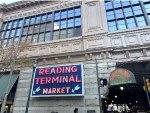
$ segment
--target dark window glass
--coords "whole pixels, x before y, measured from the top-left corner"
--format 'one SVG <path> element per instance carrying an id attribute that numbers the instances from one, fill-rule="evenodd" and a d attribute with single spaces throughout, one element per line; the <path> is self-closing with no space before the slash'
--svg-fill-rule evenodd
<path id="1" fill-rule="evenodd" d="M 127 17 L 133 16 L 133 13 L 131 7 L 127 8 L 124 8 L 124 15 Z"/>
<path id="2" fill-rule="evenodd" d="M 126 29 L 125 20 L 118 20 L 117 23 L 119 31 L 120 30 Z"/>
<path id="3" fill-rule="evenodd" d="M 75 18 L 75 26 L 81 26 L 81 18 Z"/>
<path id="4" fill-rule="evenodd" d="M 51 23 L 47 23 L 46 26 L 46 31 L 50 31 L 52 26 L 52 24 Z"/>
<path id="5" fill-rule="evenodd" d="M 7 23 L 5 23 L 7 22 L 3 23 L 2 28 L 2 30 L 5 30 L 7 26 Z"/>
<path id="6" fill-rule="evenodd" d="M 39 25 L 35 25 L 34 29 L 34 33 L 38 33 L 39 31 L 40 26 Z"/>
<path id="7" fill-rule="evenodd" d="M 106 2 L 105 4 L 106 10 L 112 9 L 113 7 L 112 6 L 112 2 L 110 1 L 111 2 Z"/>
<path id="8" fill-rule="evenodd" d="M 118 8 L 122 6 L 121 5 L 120 1 L 117 0 L 113 2 L 114 8 Z"/>
<path id="9" fill-rule="evenodd" d="M 42 34 L 39 34 L 39 42 L 44 42 L 44 33 L 40 33 Z"/>
<path id="10" fill-rule="evenodd" d="M 46 32 L 45 35 L 45 41 L 50 41 L 51 33 L 52 32 Z"/>
<path id="11" fill-rule="evenodd" d="M 8 38 L 9 36 L 10 31 L 6 31 L 5 38 Z"/>
<path id="12" fill-rule="evenodd" d="M 80 16 L 81 15 L 81 11 L 80 8 L 75 8 L 75 16 Z"/>
<path id="13" fill-rule="evenodd" d="M 11 29 L 12 23 L 13 22 L 9 22 L 8 25 L 7 29 Z"/>
<path id="14" fill-rule="evenodd" d="M 122 9 L 117 9 L 119 10 L 115 10 L 116 19 L 117 18 L 123 18 L 124 17 L 123 14 Z"/>
<path id="15" fill-rule="evenodd" d="M 42 17 L 41 22 L 45 22 L 47 17 L 47 15 L 46 14 L 42 15 Z"/>
<path id="16" fill-rule="evenodd" d="M 37 16 L 36 19 L 36 24 L 39 24 L 41 19 L 41 16 Z"/>
<path id="17" fill-rule="evenodd" d="M 150 4 L 145 4 L 144 7 L 145 5 L 145 9 L 147 13 L 150 13 Z"/>
<path id="18" fill-rule="evenodd" d="M 64 20 L 62 21 L 61 22 L 61 29 L 63 29 L 67 27 L 66 24 L 67 26 L 67 22 L 68 21 Z"/>
<path id="19" fill-rule="evenodd" d="M 66 30 L 61 30 L 60 33 L 60 39 L 62 39 L 66 38 Z"/>
<path id="20" fill-rule="evenodd" d="M 14 37 L 15 33 L 15 30 L 11 30 L 11 34 L 10 37 Z"/>
<path id="21" fill-rule="evenodd" d="M 51 21 L 52 19 L 52 14 L 50 12 L 47 16 L 47 21 Z"/>
<path id="22" fill-rule="evenodd" d="M 16 38 L 18 36 L 19 37 L 21 33 L 21 29 L 17 29 L 16 32 Z"/>
<path id="23" fill-rule="evenodd" d="M 110 22 L 108 22 L 109 31 L 116 31 L 117 30 L 116 26 L 116 22 L 114 21 Z"/>
<path id="24" fill-rule="evenodd" d="M 108 11 L 107 13 L 106 11 L 107 17 L 107 19 L 110 20 L 115 19 L 114 12 L 115 11 Z"/>
<path id="25" fill-rule="evenodd" d="M 18 21 L 16 20 L 17 21 L 13 21 L 13 28 L 16 28 L 17 26 Z"/>
<path id="26" fill-rule="evenodd" d="M 75 30 L 72 29 L 68 29 L 68 33 L 66 34 L 68 34 L 68 38 L 74 37 L 73 36 L 74 32 L 73 31 Z"/>
<path id="27" fill-rule="evenodd" d="M 54 20 L 55 18 L 55 20 L 59 20 L 60 18 L 60 12 L 55 12 Z"/>
<path id="28" fill-rule="evenodd" d="M 127 22 L 127 24 L 128 28 L 132 28 L 136 27 L 135 20 L 134 18 L 130 18 L 126 20 Z"/>
<path id="29" fill-rule="evenodd" d="M 35 23 L 35 17 L 32 17 L 30 21 L 30 23 L 31 25 Z"/>
<path id="30" fill-rule="evenodd" d="M 34 26 L 30 26 L 28 32 L 28 34 L 33 34 L 33 30 Z"/>
<path id="31" fill-rule="evenodd" d="M 59 31 L 54 31 L 53 34 L 53 40 L 55 40 L 59 39 Z"/>
<path id="32" fill-rule="evenodd" d="M 61 19 L 63 19 L 67 18 L 67 11 L 62 11 L 61 14 Z"/>
<path id="33" fill-rule="evenodd" d="M 73 27 L 74 27 L 74 19 L 68 19 L 68 28 Z"/>
<path id="34" fill-rule="evenodd" d="M 139 15 L 142 14 L 142 11 L 140 6 L 133 6 L 133 10 L 135 15 Z"/>
<path id="35" fill-rule="evenodd" d="M 24 26 L 22 35 L 26 35 L 28 31 L 28 27 L 25 27 Z"/>
<path id="36" fill-rule="evenodd" d="M 40 32 L 44 32 L 45 30 L 45 24 L 41 24 L 40 27 Z"/>
<path id="37" fill-rule="evenodd" d="M 74 10 L 73 9 L 69 9 L 68 12 L 68 18 L 69 18 L 74 16 Z"/>
<path id="38" fill-rule="evenodd" d="M 18 27 L 22 27 L 23 23 L 23 22 L 22 18 L 20 21 L 19 19 Z"/>
<path id="39" fill-rule="evenodd" d="M 141 17 L 136 17 L 137 25 L 140 26 L 146 26 L 146 22 L 145 21 L 144 16 L 139 16 Z"/>
<path id="40" fill-rule="evenodd" d="M 125 1 L 120 1 L 122 2 L 122 6 L 126 6 L 130 5 L 130 2 L 127 0 L 123 0 Z"/>
<path id="41" fill-rule="evenodd" d="M 54 28 L 52 29 L 56 30 L 60 29 L 60 21 L 56 22 L 54 22 Z"/>
<path id="42" fill-rule="evenodd" d="M 76 27 L 78 28 L 74 28 L 74 35 L 75 37 L 80 36 L 81 36 L 81 27 Z"/>
<path id="43" fill-rule="evenodd" d="M 30 19 L 28 18 L 26 18 L 24 24 L 25 25 L 29 25 Z"/>

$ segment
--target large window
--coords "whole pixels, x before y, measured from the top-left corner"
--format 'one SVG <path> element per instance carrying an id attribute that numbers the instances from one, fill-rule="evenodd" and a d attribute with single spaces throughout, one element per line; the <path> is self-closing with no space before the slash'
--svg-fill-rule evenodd
<path id="1" fill-rule="evenodd" d="M 81 36 L 81 10 L 79 6 L 78 7 L 68 8 L 68 9 L 51 12 L 39 15 L 35 15 L 30 17 L 27 17 L 16 20 L 9 21 L 7 22 L 3 22 L 0 32 L 1 39 L 4 39 L 4 41 L 1 41 L 6 45 L 4 46 L 8 46 L 12 45 L 10 43 L 12 42 L 19 41 L 20 37 L 22 42 L 23 41 L 30 43 L 35 43 L 53 40 L 68 38 L 74 37 Z"/>
<path id="2" fill-rule="evenodd" d="M 149 25 L 150 21 L 150 0 L 140 0 L 142 1 L 134 0 L 115 0 L 111 1 L 109 0 L 105 0 L 106 16 L 107 17 L 108 27 L 109 31 L 123 30 L 126 29 L 138 27 L 141 27 Z"/>

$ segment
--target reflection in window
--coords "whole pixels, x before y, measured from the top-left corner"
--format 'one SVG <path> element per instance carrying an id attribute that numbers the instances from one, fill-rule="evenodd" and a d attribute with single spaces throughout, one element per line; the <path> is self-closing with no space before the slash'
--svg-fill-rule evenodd
<path id="1" fill-rule="evenodd" d="M 106 16 L 107 14 L 107 19 L 110 20 L 115 19 L 114 11 L 109 11 L 105 13 L 107 13 Z"/>
<path id="2" fill-rule="evenodd" d="M 68 19 L 68 28 L 73 27 L 74 27 L 74 19 Z"/>
<path id="3" fill-rule="evenodd" d="M 32 39 L 32 35 L 28 35 L 27 38 L 27 43 L 31 43 Z"/>
<path id="4" fill-rule="evenodd" d="M 109 31 L 113 31 L 117 30 L 116 26 L 116 22 L 114 21 L 110 22 L 108 22 Z"/>
<path id="5" fill-rule="evenodd" d="M 44 33 L 40 33 L 42 34 L 39 34 L 39 42 L 44 42 Z"/>
<path id="6" fill-rule="evenodd" d="M 68 21 L 64 20 L 62 21 L 61 22 L 61 29 L 63 29 L 67 27 L 66 24 L 67 26 L 67 22 Z"/>
<path id="7" fill-rule="evenodd" d="M 4 39 L 4 32 L 5 31 L 1 32 L 0 38 L 3 39 Z"/>
<path id="8" fill-rule="evenodd" d="M 149 21 L 150 19 L 150 15 L 148 15 Z"/>
<path id="9" fill-rule="evenodd" d="M 54 28 L 52 29 L 56 30 L 60 29 L 60 21 L 56 22 L 54 22 Z"/>
<path id="10" fill-rule="evenodd" d="M 135 20 L 134 18 L 131 18 L 127 19 L 127 24 L 128 28 L 132 28 L 136 27 Z"/>
<path id="11" fill-rule="evenodd" d="M 118 28 L 119 30 L 126 29 L 125 21 L 123 20 L 118 20 L 117 22 Z"/>
<path id="12" fill-rule="evenodd" d="M 24 42 L 26 42 L 26 36 L 22 36 L 24 37 L 21 37 L 21 41 Z"/>
<path id="13" fill-rule="evenodd" d="M 59 39 L 59 31 L 54 31 L 53 34 L 53 40 L 55 40 Z"/>
<path id="14" fill-rule="evenodd" d="M 27 18 L 26 17 L 24 25 L 29 25 L 30 20 L 31 19 Z"/>
<path id="15" fill-rule="evenodd" d="M 66 30 L 61 30 L 60 33 L 60 39 L 62 39 L 66 38 Z"/>
<path id="16" fill-rule="evenodd" d="M 7 25 L 6 21 L 5 24 L 4 22 L 1 29 L 4 30 L 6 29 Z"/>
<path id="17" fill-rule="evenodd" d="M 52 26 L 51 23 L 47 23 L 46 26 L 46 31 L 50 31 Z"/>
<path id="18" fill-rule="evenodd" d="M 32 17 L 30 21 L 30 23 L 31 25 L 35 23 L 35 17 Z"/>
<path id="19" fill-rule="evenodd" d="M 142 14 L 142 11 L 140 6 L 133 6 L 133 10 L 135 15 L 139 15 Z"/>
<path id="20" fill-rule="evenodd" d="M 45 35 L 45 41 L 50 41 L 51 33 L 52 32 L 46 32 Z"/>
<path id="21" fill-rule="evenodd" d="M 137 0 L 130 0 L 130 1 L 132 5 L 137 4 L 139 4 L 139 1 Z"/>
<path id="22" fill-rule="evenodd" d="M 28 32 L 28 34 L 32 34 L 33 32 L 33 30 L 34 26 L 30 26 Z"/>
<path id="23" fill-rule="evenodd" d="M 74 12 L 73 9 L 69 9 L 68 12 L 68 18 L 69 18 L 74 16 Z"/>
<path id="24" fill-rule="evenodd" d="M 8 47 L 12 46 L 13 41 L 12 38 L 10 39 L 8 39 Z"/>
<path id="25" fill-rule="evenodd" d="M 81 35 L 81 27 L 76 27 L 78 28 L 74 28 L 74 36 L 76 37 Z"/>
<path id="26" fill-rule="evenodd" d="M 6 47 L 7 45 L 7 39 L 3 40 L 3 47 Z"/>
<path id="27" fill-rule="evenodd" d="M 17 29 L 16 32 L 16 38 L 18 36 L 19 38 L 21 31 L 21 29 Z"/>
<path id="28" fill-rule="evenodd" d="M 11 33 L 11 35 L 9 36 L 14 37 L 15 33 L 15 30 L 12 30 Z"/>
<path id="29" fill-rule="evenodd" d="M 138 26 L 146 26 L 146 25 L 145 21 L 144 16 L 139 16 L 141 17 L 136 17 L 136 19 Z"/>
<path id="30" fill-rule="evenodd" d="M 120 10 L 115 10 L 116 19 L 117 18 L 123 18 L 123 14 L 122 9 L 118 9 Z"/>
<path id="31" fill-rule="evenodd" d="M 39 25 L 35 25 L 34 29 L 34 33 L 38 33 L 39 31 L 40 26 Z"/>
<path id="32" fill-rule="evenodd" d="M 124 13 L 126 17 L 133 16 L 133 13 L 131 7 L 127 8 L 124 8 Z"/>
<path id="33" fill-rule="evenodd" d="M 41 22 L 45 22 L 47 17 L 47 15 L 46 14 L 42 15 L 42 17 Z"/>
<path id="34" fill-rule="evenodd" d="M 122 6 L 126 6 L 130 5 L 130 2 L 128 0 L 124 0 L 123 2 L 122 0 Z"/>
<path id="35" fill-rule="evenodd" d="M 45 24 L 41 24 L 40 28 L 40 32 L 44 32 L 45 30 Z"/>
<path id="36" fill-rule="evenodd" d="M 60 12 L 56 12 L 54 18 L 55 20 L 59 20 L 60 18 Z"/>
<path id="37" fill-rule="evenodd" d="M 66 34 L 68 34 L 68 38 L 69 38 L 73 37 L 74 31 L 73 33 L 73 29 L 68 29 L 68 33 Z"/>
<path id="38" fill-rule="evenodd" d="M 150 4 L 145 4 L 144 7 L 145 5 L 145 9 L 147 13 L 150 13 Z"/>
<path id="39" fill-rule="evenodd" d="M 75 26 L 80 26 L 81 24 L 81 19 L 79 18 L 75 18 Z"/>
<path id="40" fill-rule="evenodd" d="M 116 0 L 115 2 L 114 0 L 113 6 L 114 4 L 114 8 L 118 8 L 122 6 L 121 5 L 120 1 Z"/>
<path id="41" fill-rule="evenodd" d="M 81 15 L 81 11 L 80 8 L 75 8 L 75 16 L 80 16 Z"/>
<path id="42" fill-rule="evenodd" d="M 112 9 L 113 7 L 112 6 L 112 2 L 110 1 L 105 3 L 106 10 Z"/>
<path id="43" fill-rule="evenodd" d="M 14 40 L 14 44 L 15 46 L 19 44 L 19 37 L 16 37 Z"/>
<path id="44" fill-rule="evenodd" d="M 61 19 L 67 18 L 67 11 L 62 11 L 61 14 Z"/>
<path id="45" fill-rule="evenodd" d="M 52 19 L 52 14 L 50 12 L 47 16 L 47 21 L 51 21 Z"/>
<path id="46" fill-rule="evenodd" d="M 13 21 L 13 28 L 16 28 L 17 26 L 18 21 L 16 20 L 17 21 Z"/>
<path id="47" fill-rule="evenodd" d="M 8 38 L 9 36 L 10 31 L 6 31 L 5 38 Z"/>
<path id="48" fill-rule="evenodd" d="M 26 35 L 28 31 L 28 27 L 25 27 L 24 26 L 22 35 Z"/>
<path id="49" fill-rule="evenodd" d="M 8 25 L 7 29 L 11 29 L 12 23 L 13 22 L 9 22 Z"/>
<path id="50" fill-rule="evenodd" d="M 37 16 L 36 19 L 36 24 L 39 24 L 40 22 L 41 16 Z"/>
<path id="51" fill-rule="evenodd" d="M 18 27 L 22 27 L 23 23 L 23 22 L 22 18 L 20 21 L 19 19 Z"/>

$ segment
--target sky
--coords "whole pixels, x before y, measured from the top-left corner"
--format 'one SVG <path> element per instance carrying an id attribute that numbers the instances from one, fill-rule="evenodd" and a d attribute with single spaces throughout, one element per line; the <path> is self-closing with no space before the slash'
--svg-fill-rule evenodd
<path id="1" fill-rule="evenodd" d="M 20 0 L 0 0 L 0 4 L 4 4 L 3 3 L 7 4 L 12 3 Z"/>

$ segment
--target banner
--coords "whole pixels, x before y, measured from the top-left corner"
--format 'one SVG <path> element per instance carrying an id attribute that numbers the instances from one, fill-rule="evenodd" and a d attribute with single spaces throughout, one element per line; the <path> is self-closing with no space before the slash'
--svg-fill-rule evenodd
<path id="1" fill-rule="evenodd" d="M 82 96 L 84 95 L 83 78 L 83 65 L 81 64 L 70 64 L 72 65 L 67 65 L 43 67 L 38 67 L 35 69 L 35 73 L 34 73 L 31 96 L 34 97 L 44 97 L 61 96 Z"/>

